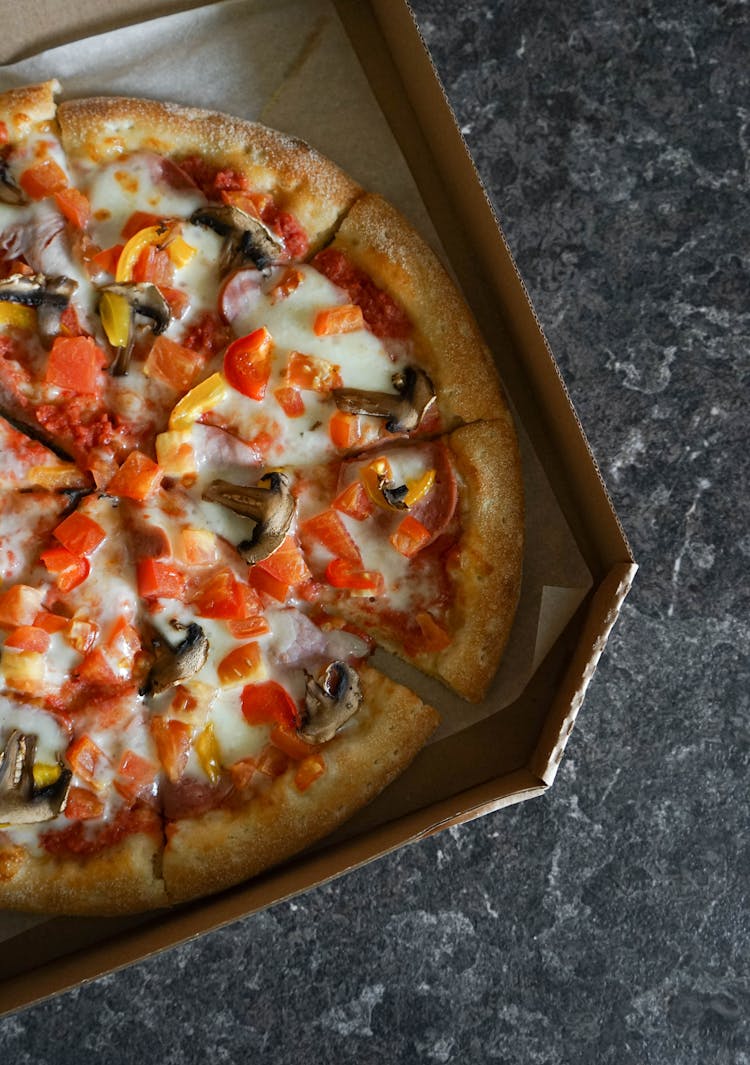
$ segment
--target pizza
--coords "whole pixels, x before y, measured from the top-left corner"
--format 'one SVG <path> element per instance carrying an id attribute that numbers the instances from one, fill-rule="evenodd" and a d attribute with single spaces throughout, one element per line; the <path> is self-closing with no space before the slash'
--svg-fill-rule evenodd
<path id="1" fill-rule="evenodd" d="M 258 125 L 213 113 L 145 100 L 102 98 L 55 103 L 56 81 L 0 95 L 0 905 L 38 912 L 115 915 L 172 905 L 227 888 L 291 857 L 326 836 L 406 769 L 438 724 L 437 711 L 370 664 L 373 649 L 382 647 L 471 701 L 483 698 L 506 644 L 519 594 L 523 537 L 522 487 L 516 433 L 491 359 L 467 307 L 431 251 L 398 212 L 300 141 Z"/>

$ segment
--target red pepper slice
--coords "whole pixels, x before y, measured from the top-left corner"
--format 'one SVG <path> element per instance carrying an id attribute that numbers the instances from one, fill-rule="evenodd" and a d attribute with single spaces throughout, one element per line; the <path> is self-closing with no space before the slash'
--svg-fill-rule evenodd
<path id="1" fill-rule="evenodd" d="M 265 328 L 261 327 L 244 337 L 235 340 L 226 351 L 224 358 L 224 373 L 230 385 L 244 395 L 258 401 L 264 398 L 271 370 L 271 354 L 273 343 L 271 336 Z"/>
<path id="2" fill-rule="evenodd" d="M 58 589 L 62 592 L 70 591 L 82 583 L 88 576 L 90 572 L 90 564 L 86 558 L 74 555 L 64 547 L 52 547 L 41 553 L 40 560 L 49 571 L 55 575 Z"/>

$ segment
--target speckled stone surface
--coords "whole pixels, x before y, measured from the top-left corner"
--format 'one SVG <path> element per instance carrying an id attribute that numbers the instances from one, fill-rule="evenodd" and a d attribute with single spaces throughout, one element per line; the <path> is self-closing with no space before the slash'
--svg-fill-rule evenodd
<path id="1" fill-rule="evenodd" d="M 0 1022 L 0 1061 L 11 1063 L 229 1062 L 498 1063 L 505 1065 L 746 1065 L 750 1061 L 748 893 L 748 519 L 748 153 L 750 21 L 747 3 L 703 0 L 450 2 L 415 0 L 413 5 L 643 569 L 600 665 L 556 783 L 550 795 L 446 833 L 301 898 Z"/>

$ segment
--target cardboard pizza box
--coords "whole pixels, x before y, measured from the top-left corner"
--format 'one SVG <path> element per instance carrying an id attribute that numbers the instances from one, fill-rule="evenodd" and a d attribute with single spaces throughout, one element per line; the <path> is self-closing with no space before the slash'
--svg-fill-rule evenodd
<path id="1" fill-rule="evenodd" d="M 448 265 L 464 291 L 492 351 L 503 353 L 501 371 L 507 393 L 590 576 L 590 587 L 522 690 L 510 703 L 426 748 L 412 768 L 361 814 L 308 854 L 229 892 L 172 911 L 125 919 L 55 919 L 30 925 L 22 917 L 0 964 L 0 1013 L 20 1007 L 287 898 L 439 830 L 544 793 L 552 783 L 589 682 L 637 568 L 533 308 L 405 0 L 331 0 L 374 96 L 408 165 Z M 75 8 L 48 0 L 27 0 L 6 30 L 0 52 L 2 64 L 81 37 L 198 5 L 183 0 L 154 5 L 146 0 L 82 0 Z M 50 70 L 48 76 L 65 77 L 65 71 Z M 199 89 L 193 102 L 204 102 Z"/>

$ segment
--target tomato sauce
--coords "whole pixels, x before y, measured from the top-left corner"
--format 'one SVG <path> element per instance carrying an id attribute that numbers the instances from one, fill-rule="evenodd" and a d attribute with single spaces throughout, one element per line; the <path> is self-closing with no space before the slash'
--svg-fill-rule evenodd
<path id="1" fill-rule="evenodd" d="M 233 338 L 233 331 L 220 320 L 217 315 L 210 311 L 206 311 L 190 328 L 181 342 L 182 346 L 191 350 L 213 356 L 222 351 Z"/>
<path id="2" fill-rule="evenodd" d="M 91 397 L 86 395 L 68 394 L 63 404 L 44 404 L 36 409 L 36 420 L 53 438 L 65 440 L 71 444 L 79 457 L 85 461 L 90 451 L 97 447 L 107 447 L 116 442 L 118 434 L 115 426 L 105 411 L 90 411 Z"/>
<path id="3" fill-rule="evenodd" d="M 311 263 L 332 282 L 347 292 L 351 301 L 361 307 L 365 321 L 373 333 L 380 338 L 409 339 L 413 330 L 412 323 L 404 311 L 389 294 L 382 289 L 363 271 L 357 268 L 344 253 L 336 249 L 328 248 L 316 254 Z"/>
<path id="4" fill-rule="evenodd" d="M 114 846 L 133 833 L 146 833 L 161 837 L 161 821 L 154 812 L 144 807 L 136 805 L 130 808 L 122 807 L 112 819 L 98 826 L 92 831 L 91 826 L 79 821 L 62 830 L 41 834 L 40 844 L 50 854 L 59 857 L 66 857 L 72 854 L 82 858 L 92 857 Z"/>

